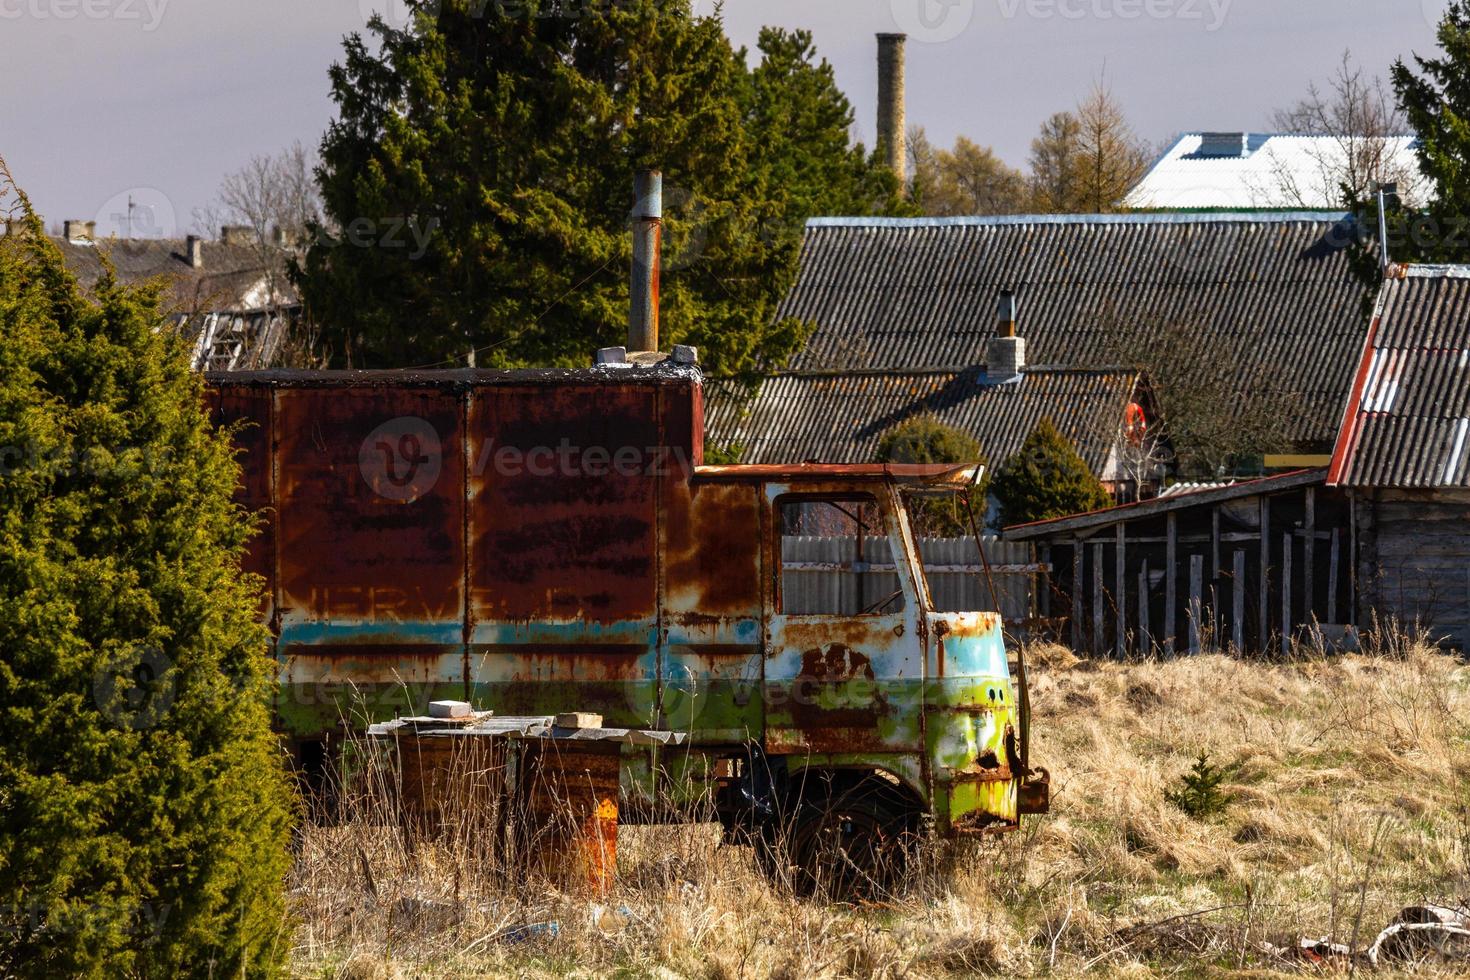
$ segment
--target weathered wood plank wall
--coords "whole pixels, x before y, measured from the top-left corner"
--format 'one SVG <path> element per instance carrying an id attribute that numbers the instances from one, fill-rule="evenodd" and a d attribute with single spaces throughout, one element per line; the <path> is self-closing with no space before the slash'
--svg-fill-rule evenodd
<path id="1" fill-rule="evenodd" d="M 1071 624 L 1061 623 L 1055 637 L 1088 654 L 1120 656 L 1175 654 L 1233 648 L 1246 652 L 1277 652 L 1307 637 L 1320 625 L 1344 625 L 1354 608 L 1350 577 L 1340 573 L 1339 562 L 1322 560 L 1348 548 L 1348 509 L 1346 493 L 1311 484 L 1267 495 L 1248 496 L 1169 511 L 1121 512 L 1117 521 L 1045 539 L 1052 562 L 1049 607 L 1070 612 Z M 1469 531 L 1463 543 L 1470 556 Z M 1470 573 L 1460 577 L 1470 588 Z"/>
<path id="2" fill-rule="evenodd" d="M 1425 629 L 1432 639 L 1462 650 L 1470 647 L 1470 490 L 1394 491 L 1382 490 L 1359 496 L 1356 507 L 1359 530 L 1359 574 L 1362 603 L 1382 620 Z"/>

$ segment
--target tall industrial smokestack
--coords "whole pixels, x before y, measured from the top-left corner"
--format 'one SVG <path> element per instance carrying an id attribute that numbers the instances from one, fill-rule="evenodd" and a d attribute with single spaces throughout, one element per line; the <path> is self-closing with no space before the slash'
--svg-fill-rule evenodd
<path id="1" fill-rule="evenodd" d="M 634 243 L 631 286 L 631 304 L 628 335 L 628 352 L 646 352 L 659 350 L 659 300 L 662 218 L 662 176 L 660 171 L 640 171 L 635 178 L 635 204 L 633 214 L 633 229 Z"/>
<path id="2" fill-rule="evenodd" d="M 901 181 L 905 180 L 907 171 L 906 150 L 905 69 L 905 34 L 884 33 L 878 35 L 878 102 L 877 143 L 885 157 L 889 167 Z"/>

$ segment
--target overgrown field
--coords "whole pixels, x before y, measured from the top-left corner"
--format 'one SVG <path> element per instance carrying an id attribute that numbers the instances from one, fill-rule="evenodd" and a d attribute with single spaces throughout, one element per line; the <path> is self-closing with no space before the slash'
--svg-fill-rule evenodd
<path id="1" fill-rule="evenodd" d="M 1325 937 L 1362 949 L 1403 905 L 1470 901 L 1470 671 L 1461 661 L 1418 648 L 1402 654 L 1261 664 L 1214 656 L 1146 664 L 1082 663 L 1058 649 L 1033 650 L 1034 760 L 1053 773 L 1053 812 L 1006 839 L 952 849 L 929 860 L 903 900 L 854 908 L 797 900 L 765 884 L 747 847 L 719 847 L 716 827 L 622 828 L 618 892 L 597 904 L 528 880 L 476 874 L 468 847 L 447 847 L 405 854 L 398 835 L 368 814 L 344 827 L 308 829 L 292 881 L 297 927 L 293 966 L 301 975 L 331 977 L 515 975 L 728 978 L 1104 974 L 1126 976 L 1303 975 L 1322 970 L 1271 950 Z M 1167 800 L 1203 752 L 1228 801 L 1220 813 L 1195 819 Z M 1470 966 L 1398 967 L 1419 976 L 1459 976 Z"/>

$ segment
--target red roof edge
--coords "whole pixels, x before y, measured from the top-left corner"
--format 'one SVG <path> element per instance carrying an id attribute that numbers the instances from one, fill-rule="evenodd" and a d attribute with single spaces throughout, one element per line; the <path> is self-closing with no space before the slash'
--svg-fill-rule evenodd
<path id="1" fill-rule="evenodd" d="M 1376 335 L 1380 326 L 1386 301 L 1386 289 L 1380 292 L 1376 309 L 1368 330 L 1358 368 L 1347 400 L 1328 472 L 1326 485 L 1338 486 L 1350 460 L 1357 433 L 1362 399 L 1372 364 Z"/>

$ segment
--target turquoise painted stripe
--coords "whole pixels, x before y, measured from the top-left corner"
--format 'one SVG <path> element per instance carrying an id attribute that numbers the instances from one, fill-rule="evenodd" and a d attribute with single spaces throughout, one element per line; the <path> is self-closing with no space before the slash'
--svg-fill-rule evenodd
<path id="1" fill-rule="evenodd" d="M 295 622 L 287 621 L 282 624 L 279 644 L 284 646 L 303 645 L 352 645 L 375 646 L 404 645 L 463 645 L 463 628 L 460 622 L 425 622 L 403 621 L 371 622 Z"/>
<path id="2" fill-rule="evenodd" d="M 472 632 L 472 643 L 476 646 L 490 646 L 528 644 L 561 645 L 583 643 L 618 643 L 648 646 L 650 650 L 657 644 L 657 628 L 655 623 L 644 619 L 606 624 L 580 621 L 564 623 L 477 623 Z"/>
<path id="3" fill-rule="evenodd" d="M 747 646 L 757 646 L 761 638 L 761 625 L 758 619 L 726 620 L 711 624 L 709 628 L 690 629 L 673 622 L 669 625 L 667 643 L 671 645 L 697 647 L 709 644 L 727 644 Z"/>

